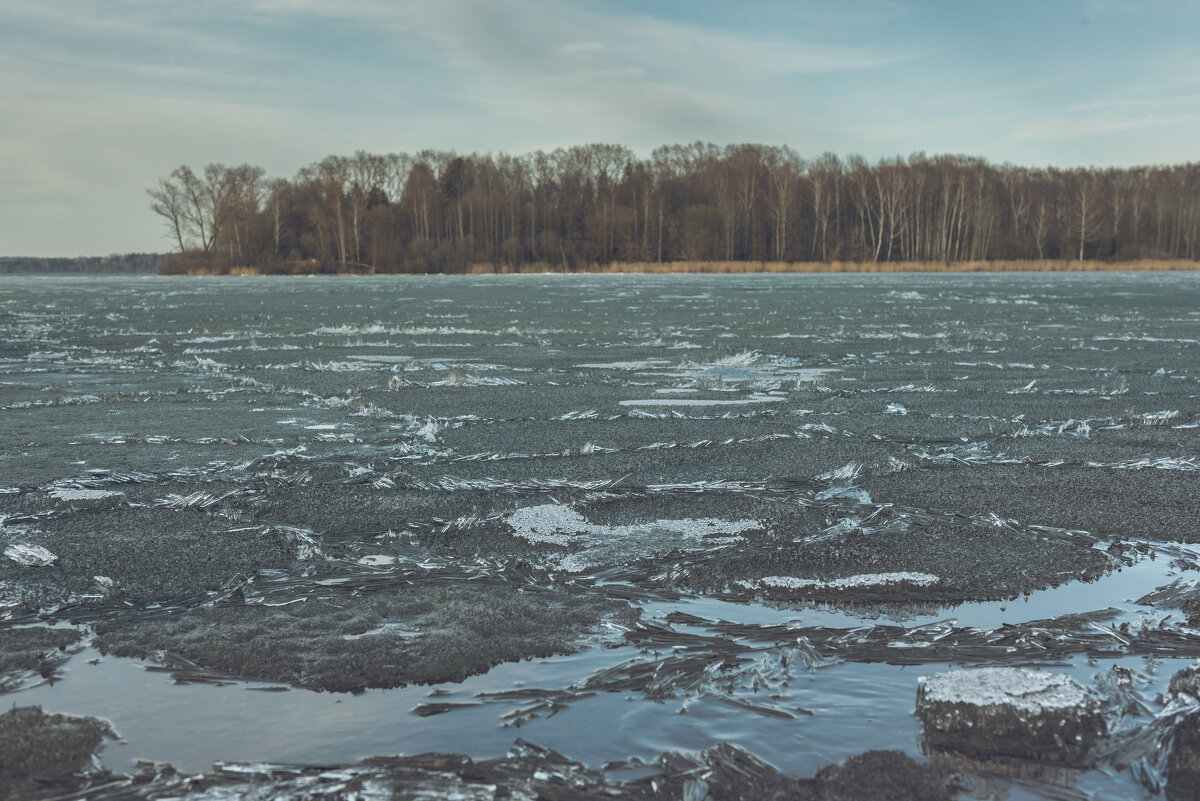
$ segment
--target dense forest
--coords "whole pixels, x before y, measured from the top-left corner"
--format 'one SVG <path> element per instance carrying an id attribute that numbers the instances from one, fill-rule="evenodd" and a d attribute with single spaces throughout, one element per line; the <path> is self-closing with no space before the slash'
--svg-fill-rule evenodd
<path id="1" fill-rule="evenodd" d="M 169 260 L 166 256 L 159 254 L 134 254 L 116 254 L 100 257 L 55 258 L 31 257 L 0 257 L 0 274 L 119 274 L 154 273 Z"/>
<path id="2" fill-rule="evenodd" d="M 487 265 L 494 269 L 539 265 L 558 270 L 646 262 L 898 262 L 949 263 L 988 260 L 1071 260 L 1200 259 L 1200 164 L 1112 169 L 1033 169 L 962 156 L 921 154 L 876 162 L 827 154 L 808 161 L 786 146 L 694 144 L 661 147 L 643 159 L 621 145 L 595 144 L 517 156 L 426 151 L 416 154 L 332 156 L 303 169 L 292 179 L 268 178 L 259 167 L 210 165 L 197 172 L 183 165 L 148 191 L 177 253 L 160 272 L 228 272 L 245 266 L 263 272 L 459 272 Z"/>

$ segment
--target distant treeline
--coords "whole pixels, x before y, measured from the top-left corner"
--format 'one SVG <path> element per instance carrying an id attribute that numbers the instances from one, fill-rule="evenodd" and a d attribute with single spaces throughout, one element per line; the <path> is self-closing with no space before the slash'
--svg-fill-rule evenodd
<path id="1" fill-rule="evenodd" d="M 25 257 L 0 257 L 0 274 L 112 274 L 155 273 L 169 259 L 165 254 L 121 254 L 98 257 L 53 258 Z"/>
<path id="2" fill-rule="evenodd" d="M 426 151 L 416 154 L 333 156 L 303 169 L 293 179 L 268 179 L 261 167 L 210 165 L 198 173 L 183 165 L 148 191 L 178 252 L 159 272 L 446 272 L 509 271 L 538 266 L 558 270 L 669 262 L 860 263 L 952 263 L 1009 260 L 1067 261 L 1194 260 L 1200 257 L 1200 164 L 1112 169 L 1032 169 L 961 156 L 919 154 L 875 163 L 827 154 L 808 161 L 787 147 L 699 144 L 661 147 L 645 160 L 619 145 L 596 144 L 517 156 Z"/>

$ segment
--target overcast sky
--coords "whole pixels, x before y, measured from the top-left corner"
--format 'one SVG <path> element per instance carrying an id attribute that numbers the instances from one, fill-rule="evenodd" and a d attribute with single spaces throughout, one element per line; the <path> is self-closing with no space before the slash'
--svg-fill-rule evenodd
<path id="1" fill-rule="evenodd" d="M 1200 2 L 1193 0 L 805 0 L 322 0 L 0 0 L 0 255 L 70 256 L 170 249 L 144 190 L 179 164 L 252 163 L 285 178 L 325 155 L 434 149 L 517 153 L 595 142 L 625 143 L 642 156 L 661 144 L 695 142 L 789 144 L 806 157 L 828 151 L 869 157 L 951 152 L 1034 166 L 1116 166 L 1194 161 L 1200 158 Z"/>

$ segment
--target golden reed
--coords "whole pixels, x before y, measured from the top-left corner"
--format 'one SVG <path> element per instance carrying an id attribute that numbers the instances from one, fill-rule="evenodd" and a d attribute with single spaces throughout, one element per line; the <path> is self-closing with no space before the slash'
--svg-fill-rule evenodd
<path id="1" fill-rule="evenodd" d="M 1183 271 L 1200 270 L 1200 262 L 1184 260 L 1147 260 L 1117 262 L 1048 260 L 1007 260 L 952 262 L 798 262 L 712 261 L 638 262 L 585 265 L 572 270 L 560 264 L 532 263 L 515 266 L 507 264 L 475 263 L 468 266 L 466 274 L 518 274 L 573 273 L 588 274 L 651 273 L 741 274 L 762 273 L 864 273 L 1033 272 L 1146 271 Z M 342 273 L 336 265 L 323 267 L 316 261 L 274 263 L 262 266 L 235 266 L 218 269 L 194 263 L 179 272 L 192 275 L 301 275 Z M 356 265 L 342 274 L 368 275 L 374 273 L 368 265 Z"/>
<path id="2" fill-rule="evenodd" d="M 702 273 L 725 274 L 760 273 L 871 273 L 950 272 L 1159 271 L 1200 270 L 1200 262 L 1184 260 L 1139 260 L 1119 262 L 1048 260 L 996 260 L 945 263 L 941 262 L 752 262 L 690 261 L 631 263 L 614 263 L 606 265 L 596 265 L 570 270 L 561 265 L 534 263 L 515 268 L 510 265 L 495 266 L 489 263 L 472 264 L 468 272 L 474 274 L 502 273 Z"/>

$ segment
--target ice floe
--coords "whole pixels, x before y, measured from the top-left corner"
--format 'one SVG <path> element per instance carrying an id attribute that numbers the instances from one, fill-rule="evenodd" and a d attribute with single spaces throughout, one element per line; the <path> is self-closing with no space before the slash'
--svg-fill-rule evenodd
<path id="1" fill-rule="evenodd" d="M 4 556 L 22 566 L 35 566 L 39 567 L 51 565 L 58 559 L 57 555 L 42 546 L 25 543 L 18 543 L 5 547 Z"/>
<path id="2" fill-rule="evenodd" d="M 971 669 L 955 670 L 931 676 L 923 676 L 918 679 L 923 699 L 927 702 L 962 703 L 977 706 L 1003 705 L 1034 714 L 1052 710 L 1073 709 L 1093 701 L 1094 696 L 1067 675 L 1025 668 L 984 667 Z"/>

